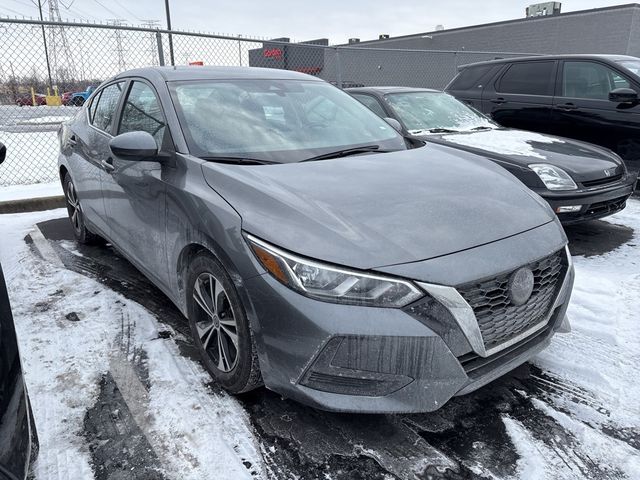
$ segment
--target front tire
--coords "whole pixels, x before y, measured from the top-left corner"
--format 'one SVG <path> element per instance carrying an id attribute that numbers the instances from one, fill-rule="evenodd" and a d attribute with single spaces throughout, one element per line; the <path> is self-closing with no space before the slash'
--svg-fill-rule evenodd
<path id="1" fill-rule="evenodd" d="M 201 253 L 194 258 L 188 268 L 186 282 L 188 316 L 194 342 L 209 373 L 229 392 L 236 394 L 253 390 L 262 384 L 256 348 L 249 322 L 237 292 L 229 276 L 219 261 L 209 254 Z"/>
<path id="2" fill-rule="evenodd" d="M 99 242 L 100 238 L 99 236 L 93 233 L 87 228 L 84 220 L 84 216 L 75 186 L 68 172 L 66 173 L 63 182 L 63 186 L 68 214 L 74 233 L 74 235 L 77 241 L 82 244 L 94 244 Z"/>

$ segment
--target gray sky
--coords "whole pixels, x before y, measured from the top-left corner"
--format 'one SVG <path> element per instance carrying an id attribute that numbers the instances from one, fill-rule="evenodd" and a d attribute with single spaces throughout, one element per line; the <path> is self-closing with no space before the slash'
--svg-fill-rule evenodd
<path id="1" fill-rule="evenodd" d="M 377 38 L 378 34 L 385 33 L 395 36 L 434 30 L 436 25 L 442 24 L 447 28 L 451 28 L 524 17 L 525 7 L 534 2 L 507 0 L 449 0 L 445 2 L 428 0 L 405 0 L 399 3 L 386 0 L 324 0 L 311 3 L 303 0 L 239 0 L 220 2 L 201 0 L 171 0 L 172 21 L 174 29 L 180 29 L 264 37 L 276 37 L 287 36 L 296 41 L 327 37 L 332 44 L 343 43 L 350 37 L 358 37 L 364 40 Z M 92 21 L 117 18 L 136 25 L 149 19 L 164 21 L 164 0 L 59 0 L 62 17 L 81 19 Z M 23 15 L 36 17 L 39 13 L 30 0 L 0 0 L 0 15 L 9 16 Z M 630 3 L 619 0 L 567 0 L 562 3 L 564 12 Z"/>

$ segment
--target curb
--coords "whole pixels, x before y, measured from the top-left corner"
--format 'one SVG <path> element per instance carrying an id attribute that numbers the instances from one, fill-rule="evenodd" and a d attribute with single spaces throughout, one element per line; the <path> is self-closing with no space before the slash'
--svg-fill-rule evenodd
<path id="1" fill-rule="evenodd" d="M 53 196 L 36 198 L 15 200 L 0 202 L 0 214 L 20 213 L 56 209 L 66 207 L 65 197 L 61 195 L 59 196 Z"/>

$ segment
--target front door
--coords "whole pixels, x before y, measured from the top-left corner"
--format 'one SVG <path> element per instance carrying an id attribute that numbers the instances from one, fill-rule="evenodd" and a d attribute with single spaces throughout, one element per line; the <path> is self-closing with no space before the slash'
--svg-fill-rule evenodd
<path id="1" fill-rule="evenodd" d="M 554 99 L 553 122 L 559 135 L 582 140 L 604 146 L 615 151 L 627 161 L 630 168 L 636 170 L 640 164 L 640 106 L 638 102 L 622 103 L 609 101 L 609 94 L 612 90 L 620 88 L 631 88 L 640 93 L 640 87 L 624 74 L 604 63 L 582 60 L 566 60 L 561 67 L 558 92 Z"/>
<path id="2" fill-rule="evenodd" d="M 165 234 L 166 224 L 166 186 L 163 177 L 169 167 L 155 159 L 147 161 L 132 161 L 119 158 L 110 154 L 111 171 L 102 186 L 105 207 L 113 241 L 126 252 L 143 272 L 162 284 L 167 285 L 168 277 Z M 156 140 L 160 150 L 172 149 L 166 122 L 156 93 L 151 85 L 141 80 L 134 80 L 129 85 L 115 134 L 137 131 L 149 132 Z"/>

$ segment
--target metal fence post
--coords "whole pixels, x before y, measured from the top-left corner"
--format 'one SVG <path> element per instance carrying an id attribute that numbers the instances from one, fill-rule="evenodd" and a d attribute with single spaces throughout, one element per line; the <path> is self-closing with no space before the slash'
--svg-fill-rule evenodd
<path id="1" fill-rule="evenodd" d="M 341 89 L 343 88 L 342 73 L 342 68 L 340 56 L 339 47 L 335 47 L 335 52 L 336 74 L 336 86 Z"/>
<path id="2" fill-rule="evenodd" d="M 164 53 L 163 49 L 162 36 L 161 34 L 158 30 L 156 33 L 157 48 L 158 50 L 158 55 L 159 65 L 161 66 L 165 66 Z"/>

